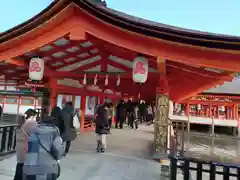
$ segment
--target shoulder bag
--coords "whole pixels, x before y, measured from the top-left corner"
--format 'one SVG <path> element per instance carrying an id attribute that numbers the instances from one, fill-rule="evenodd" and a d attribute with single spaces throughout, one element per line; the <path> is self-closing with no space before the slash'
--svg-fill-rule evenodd
<path id="1" fill-rule="evenodd" d="M 57 174 L 57 178 L 59 178 L 61 173 L 61 168 L 59 162 L 59 161 L 55 155 L 54 154 L 56 153 L 51 152 L 44 146 L 40 140 L 39 136 L 37 134 L 36 136 L 37 138 L 40 146 L 55 160 L 57 164 L 57 168 L 58 168 L 57 172 L 56 176 Z"/>

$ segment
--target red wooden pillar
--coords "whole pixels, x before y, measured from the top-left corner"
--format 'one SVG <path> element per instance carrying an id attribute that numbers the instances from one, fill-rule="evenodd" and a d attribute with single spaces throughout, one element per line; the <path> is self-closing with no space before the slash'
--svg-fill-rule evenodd
<path id="1" fill-rule="evenodd" d="M 235 119 L 238 120 L 238 104 L 235 104 Z"/>
<path id="2" fill-rule="evenodd" d="M 81 97 L 81 104 L 80 102 L 81 106 L 80 104 L 81 114 L 81 132 L 84 133 L 84 128 L 85 120 L 85 116 L 86 102 L 86 97 L 87 96 L 83 95 Z"/>
<path id="3" fill-rule="evenodd" d="M 190 105 L 188 102 L 186 105 L 186 113 L 188 122 L 187 127 L 187 131 L 190 132 Z"/>
<path id="4" fill-rule="evenodd" d="M 219 117 L 219 105 L 216 105 L 217 117 L 218 119 Z"/>
<path id="5" fill-rule="evenodd" d="M 188 117 L 189 117 L 189 112 L 190 114 L 189 107 L 189 103 L 187 103 L 186 106 L 186 112 L 185 112 Z"/>
<path id="6" fill-rule="evenodd" d="M 6 101 L 6 96 L 3 96 L 2 109 L 2 115 L 4 112 L 4 108 Z"/>
<path id="7" fill-rule="evenodd" d="M 230 108 L 227 106 L 225 106 L 226 114 L 226 119 L 230 119 L 229 116 L 230 118 L 230 114 L 228 109 Z"/>
<path id="8" fill-rule="evenodd" d="M 50 102 L 51 100 L 50 113 L 56 105 L 57 103 L 57 88 L 56 90 L 57 83 L 57 79 L 53 78 L 51 78 L 49 83 L 51 88 L 51 95 L 50 99 L 51 97 Z"/>
<path id="9" fill-rule="evenodd" d="M 213 118 L 212 109 L 212 103 L 209 103 L 209 117 L 212 118 Z"/>
<path id="10" fill-rule="evenodd" d="M 100 96 L 100 104 L 103 104 L 104 102 L 104 96 Z"/>

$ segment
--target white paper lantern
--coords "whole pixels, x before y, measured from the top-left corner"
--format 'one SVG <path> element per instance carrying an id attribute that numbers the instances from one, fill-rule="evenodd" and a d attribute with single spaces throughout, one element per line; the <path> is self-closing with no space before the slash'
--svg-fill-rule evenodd
<path id="1" fill-rule="evenodd" d="M 139 56 L 135 58 L 133 62 L 133 68 L 132 73 L 133 81 L 137 83 L 145 83 L 147 81 L 148 75 L 148 60 L 143 56 Z"/>
<path id="2" fill-rule="evenodd" d="M 44 73 L 44 60 L 40 58 L 33 58 L 30 60 L 29 67 L 29 77 L 31 80 L 40 81 L 42 80 Z"/>

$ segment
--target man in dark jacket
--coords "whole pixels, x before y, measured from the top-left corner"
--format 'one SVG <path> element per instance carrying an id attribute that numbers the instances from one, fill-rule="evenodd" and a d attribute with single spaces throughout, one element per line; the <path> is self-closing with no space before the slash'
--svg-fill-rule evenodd
<path id="1" fill-rule="evenodd" d="M 129 127 L 134 128 L 134 116 L 135 112 L 134 105 L 132 101 L 133 100 L 129 100 L 127 104 L 127 110 L 128 124 Z"/>
<path id="2" fill-rule="evenodd" d="M 97 135 L 97 152 L 105 152 L 106 146 L 106 136 L 109 132 L 110 126 L 109 128 L 108 111 L 108 103 L 104 103 L 104 104 L 98 107 L 96 114 L 96 126 L 95 131 Z"/>
<path id="3" fill-rule="evenodd" d="M 119 128 L 118 127 L 119 124 L 121 130 L 123 127 L 123 125 L 126 119 L 126 112 L 125 105 L 123 100 L 121 100 L 117 106 L 116 109 L 116 121 L 115 128 Z"/>
<path id="4" fill-rule="evenodd" d="M 72 102 L 67 102 L 62 110 L 62 118 L 64 122 L 64 128 L 63 139 L 66 143 L 65 153 L 65 157 L 68 153 L 71 145 L 71 141 L 75 140 L 75 139 L 77 136 L 76 130 L 73 125 L 73 119 L 75 114 L 75 110 L 74 110 Z"/>
<path id="5" fill-rule="evenodd" d="M 1 121 L 2 113 L 2 106 L 0 104 L 0 119 Z"/>
<path id="6" fill-rule="evenodd" d="M 146 121 L 146 114 L 147 110 L 146 112 L 146 106 L 145 102 L 141 101 L 140 102 L 139 107 L 140 119 L 141 123 L 142 123 Z"/>

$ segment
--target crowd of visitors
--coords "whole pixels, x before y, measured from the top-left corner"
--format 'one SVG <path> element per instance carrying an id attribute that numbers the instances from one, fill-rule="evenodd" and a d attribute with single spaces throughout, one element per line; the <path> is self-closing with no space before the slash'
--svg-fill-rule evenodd
<path id="1" fill-rule="evenodd" d="M 37 122 L 37 112 L 32 109 L 28 109 L 25 113 L 25 118 L 19 121 L 20 127 L 17 131 L 16 140 L 16 146 L 17 162 L 15 175 L 14 180 L 56 180 L 60 175 L 60 167 L 59 163 L 61 158 L 67 155 L 70 149 L 71 141 L 75 139 L 77 135 L 75 127 L 73 125 L 74 116 L 77 114 L 73 107 L 72 102 L 67 102 L 63 108 L 63 110 L 56 106 L 53 109 L 49 117 L 47 110 L 43 108 L 41 117 Z"/>
<path id="2" fill-rule="evenodd" d="M 123 129 L 125 124 L 130 128 L 135 129 L 133 128 L 138 129 L 138 124 L 141 123 L 146 123 L 149 125 L 153 123 L 154 116 L 155 110 L 154 106 L 151 104 L 143 102 L 132 102 L 130 99 L 127 103 L 122 100 L 116 105 L 116 112 L 114 115 L 114 109 L 113 104 L 106 99 L 105 103 L 101 105 L 97 105 L 95 111 L 95 131 L 97 135 L 97 152 L 105 152 L 107 145 L 107 134 L 109 134 L 111 129 L 113 116 L 115 116 L 116 121 L 115 124 L 115 128 L 118 128 Z"/>
<path id="3" fill-rule="evenodd" d="M 25 113 L 24 119 L 19 120 L 20 127 L 16 132 L 16 146 L 17 162 L 14 180 L 56 180 L 60 175 L 60 167 L 59 163 L 61 158 L 67 156 L 72 142 L 77 136 L 77 132 L 74 123 L 76 116 L 80 124 L 78 112 L 74 108 L 72 102 L 67 102 L 62 109 L 59 107 L 55 106 L 50 114 L 44 108 L 41 112 L 41 117 L 34 109 L 28 109 Z M 95 111 L 95 127 L 97 146 L 97 152 L 101 153 L 105 152 L 107 145 L 107 136 L 110 132 L 113 116 L 116 120 L 115 127 L 122 129 L 125 125 L 133 129 L 138 129 L 138 124 L 143 123 L 152 124 L 154 117 L 154 107 L 150 104 L 143 102 L 132 102 L 130 99 L 127 103 L 122 100 L 116 105 L 116 109 L 114 109 L 114 105 L 107 99 L 104 103 L 96 106 Z"/>
<path id="4" fill-rule="evenodd" d="M 117 104 L 116 111 L 116 121 L 115 128 L 119 128 L 122 129 L 124 124 L 126 123 L 130 128 L 135 129 L 133 128 L 138 129 L 138 124 L 141 123 L 146 123 L 149 125 L 153 123 L 153 121 L 155 113 L 155 108 L 153 104 L 144 102 L 145 101 L 133 102 L 130 100 L 127 101 L 129 102 L 124 102 L 126 101 L 122 100 Z"/>

